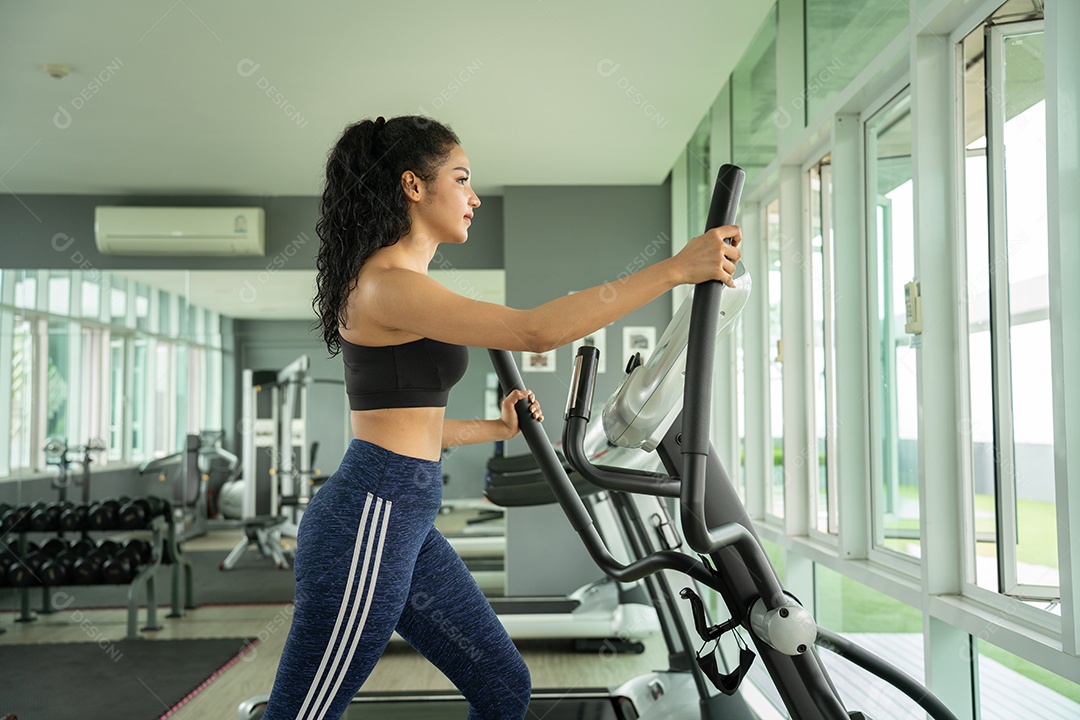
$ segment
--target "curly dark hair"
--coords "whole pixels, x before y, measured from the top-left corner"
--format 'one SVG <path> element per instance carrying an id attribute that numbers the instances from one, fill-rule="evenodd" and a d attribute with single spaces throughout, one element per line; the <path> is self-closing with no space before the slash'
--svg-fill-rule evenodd
<path id="1" fill-rule="evenodd" d="M 408 169 L 427 184 L 433 181 L 455 145 L 460 145 L 457 135 L 447 126 L 424 116 L 400 116 L 384 121 L 382 117 L 362 120 L 347 127 L 329 154 L 316 231 L 321 241 L 317 257 L 316 293 L 311 305 L 319 318 L 313 327 L 319 327 L 331 357 L 341 350 L 339 326 L 344 327 L 348 296 L 355 287 L 360 267 L 377 250 L 394 244 L 412 229 L 407 200 L 401 184 L 402 174 Z"/>

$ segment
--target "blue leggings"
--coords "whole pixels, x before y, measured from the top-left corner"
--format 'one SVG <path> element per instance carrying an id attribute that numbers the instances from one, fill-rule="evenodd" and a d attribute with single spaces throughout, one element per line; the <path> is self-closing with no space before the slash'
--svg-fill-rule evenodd
<path id="1" fill-rule="evenodd" d="M 465 565 L 433 523 L 439 509 L 442 490 L 441 463 L 402 456 L 367 442 L 353 439 L 337 472 L 316 492 L 300 523 L 295 561 L 296 586 L 294 616 L 263 720 L 319 720 L 340 718 L 372 670 L 395 630 L 438 668 L 458 687 L 469 703 L 469 719 L 512 720 L 526 717 L 531 688 L 530 676 L 525 663 Z"/>

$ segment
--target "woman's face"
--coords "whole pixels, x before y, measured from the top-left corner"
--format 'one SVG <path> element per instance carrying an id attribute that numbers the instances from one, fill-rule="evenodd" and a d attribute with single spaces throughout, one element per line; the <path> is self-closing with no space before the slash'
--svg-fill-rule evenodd
<path id="1" fill-rule="evenodd" d="M 467 240 L 469 227 L 475 210 L 481 203 L 470 184 L 471 172 L 468 159 L 463 149 L 455 145 L 433 182 L 424 185 L 424 194 L 415 209 L 414 219 L 419 219 L 425 229 L 441 242 L 463 243 Z"/>

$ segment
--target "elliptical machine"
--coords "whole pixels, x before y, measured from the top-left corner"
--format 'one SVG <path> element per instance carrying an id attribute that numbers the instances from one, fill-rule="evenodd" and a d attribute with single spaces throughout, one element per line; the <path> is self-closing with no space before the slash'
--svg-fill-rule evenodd
<path id="1" fill-rule="evenodd" d="M 924 687 L 883 660 L 817 625 L 811 615 L 782 587 L 741 502 L 709 440 L 711 379 L 718 320 L 723 317 L 722 331 L 730 331 L 750 291 L 750 277 L 739 264 L 733 292 L 712 281 L 699 285 L 674 317 L 647 363 L 634 365 L 606 405 L 603 419 L 608 438 L 617 445 L 657 451 L 666 473 L 593 465 L 582 448 L 589 419 L 599 351 L 587 345 L 578 351 L 566 412 L 563 444 L 567 459 L 589 481 L 608 490 L 677 499 L 683 537 L 699 560 L 679 550 L 682 541 L 672 527 L 666 547 L 623 565 L 606 548 L 540 425 L 531 417 L 525 400 L 516 405 L 523 434 L 562 507 L 593 559 L 609 576 L 621 581 L 635 580 L 673 569 L 720 593 L 731 616 L 727 622 L 709 627 L 700 598 L 689 588 L 681 594 L 692 603 L 698 632 L 704 642 L 741 629 L 749 635 L 792 718 L 796 720 L 848 720 L 870 716 L 844 708 L 814 645 L 834 651 L 901 690 L 936 720 L 956 720 L 955 715 Z M 742 169 L 726 164 L 718 173 L 706 229 L 733 223 L 744 179 Z M 721 676 L 711 655 L 698 658 L 699 667 L 725 695 L 736 691 L 756 655 L 744 647 L 737 670 Z M 503 388 L 525 388 L 511 354 L 505 351 L 489 351 Z M 699 715 L 704 718 L 720 717 L 704 700 Z"/>

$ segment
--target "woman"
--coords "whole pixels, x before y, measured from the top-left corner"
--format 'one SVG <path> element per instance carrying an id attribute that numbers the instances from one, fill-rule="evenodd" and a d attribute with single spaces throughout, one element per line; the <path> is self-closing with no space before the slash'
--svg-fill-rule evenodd
<path id="1" fill-rule="evenodd" d="M 525 718 L 531 687 L 528 669 L 466 567 L 433 524 L 441 499 L 441 448 L 510 438 L 520 432 L 513 404 L 527 396 L 534 419 L 543 419 L 533 394 L 514 391 L 503 400 L 501 421 L 457 421 L 443 418 L 448 390 L 465 374 L 468 346 L 544 352 L 592 333 L 678 285 L 716 279 L 731 284 L 741 238 L 737 226 L 721 227 L 691 241 L 682 251 L 619 282 L 577 292 L 525 312 L 457 296 L 427 275 L 427 268 L 440 243 L 465 243 L 479 199 L 470 187 L 471 166 L 456 136 L 448 127 L 424 117 L 377 118 L 349 126 L 330 153 L 317 230 L 321 240 L 315 306 L 329 352 L 342 352 L 354 439 L 338 469 L 311 501 L 300 524 L 295 562 L 296 592 L 294 615 L 264 719 L 339 718 L 372 669 L 395 630 L 450 678 L 470 703 L 469 718 Z"/>

